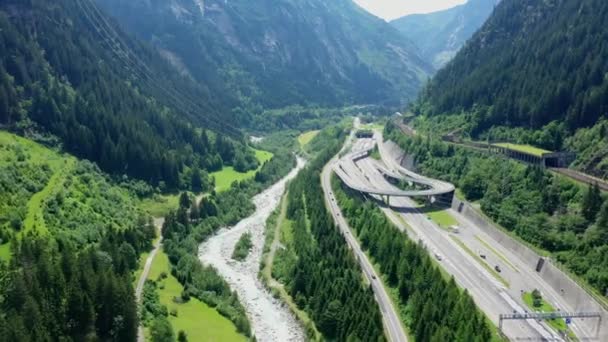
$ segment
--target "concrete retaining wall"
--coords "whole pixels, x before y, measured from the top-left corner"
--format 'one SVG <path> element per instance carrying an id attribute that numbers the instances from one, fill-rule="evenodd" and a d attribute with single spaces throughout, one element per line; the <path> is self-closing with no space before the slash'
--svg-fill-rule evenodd
<path id="1" fill-rule="evenodd" d="M 400 165 L 407 169 L 417 173 L 417 168 L 416 168 L 414 159 L 412 156 L 405 154 L 403 150 L 395 143 L 391 140 L 384 142 L 385 149 L 388 153 L 390 158 L 399 161 Z"/>
<path id="2" fill-rule="evenodd" d="M 602 323 L 598 335 L 599 341 L 608 341 L 608 312 L 584 289 L 575 282 L 562 271 L 549 258 L 544 258 L 545 262 L 538 274 L 555 292 L 560 293 L 563 288 L 563 293 L 567 294 L 564 299 L 575 311 L 588 312 L 602 312 Z M 454 197 L 452 204 L 452 208 L 460 213 L 475 224 L 487 234 L 509 251 L 518 256 L 529 267 L 535 270 L 540 259 L 543 258 L 531 249 L 514 239 L 494 225 L 490 220 L 482 215 L 468 203 L 460 200 Z M 597 327 L 597 319 L 589 319 L 583 320 L 577 319 L 578 324 L 583 324 L 588 325 L 588 331 L 594 331 Z"/>

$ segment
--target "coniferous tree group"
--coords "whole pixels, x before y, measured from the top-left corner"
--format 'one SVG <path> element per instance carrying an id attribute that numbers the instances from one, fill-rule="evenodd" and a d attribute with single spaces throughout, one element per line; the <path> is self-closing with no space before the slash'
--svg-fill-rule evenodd
<path id="1" fill-rule="evenodd" d="M 388 286 L 398 289 L 400 304 L 408 311 L 408 326 L 416 341 L 491 341 L 492 334 L 484 315 L 477 308 L 474 302 L 467 292 L 459 289 L 453 278 L 445 280 L 438 268 L 434 266 L 427 250 L 408 238 L 407 234 L 400 232 L 372 202 L 364 202 L 360 196 L 351 191 L 338 180 L 334 179 L 333 188 L 341 208 L 351 227 L 355 229 L 363 249 L 367 250 L 385 277 Z"/>
<path id="2" fill-rule="evenodd" d="M 0 262 L 0 334 L 5 341 L 84 340 L 103 340 L 134 341 L 137 335 L 138 319 L 131 272 L 136 268 L 139 254 L 149 246 L 150 242 L 142 232 L 131 231 L 122 233 L 109 233 L 100 244 L 78 248 L 69 241 L 56 240 L 32 234 L 24 235 L 21 240 L 13 242 L 13 256 L 8 264 Z"/>
<path id="3" fill-rule="evenodd" d="M 430 114 L 456 114 L 462 111 L 474 111 L 483 107 L 472 119 L 478 132 L 494 125 L 520 126 L 538 129 L 554 120 L 563 121 L 570 132 L 577 128 L 591 126 L 608 113 L 608 78 L 604 77 L 608 69 L 608 28 L 604 22 L 608 14 L 608 2 L 601 0 L 561 0 L 549 1 L 533 0 L 506 0 L 497 5 L 491 17 L 446 67 L 439 71 L 421 95 L 422 110 Z"/>
<path id="4" fill-rule="evenodd" d="M 159 92 L 158 81 L 150 81 L 134 72 L 127 72 L 123 62 L 104 43 L 79 5 L 73 1 L 9 0 L 0 5 L 0 80 L 0 124 L 21 133 L 37 131 L 58 137 L 64 149 L 78 157 L 96 162 L 105 172 L 121 175 L 125 174 L 155 184 L 162 184 L 168 189 L 204 188 L 209 182 L 204 173 L 189 170 L 217 171 L 227 164 L 241 172 L 257 168 L 258 163 L 253 153 L 232 130 L 224 130 L 212 122 L 230 125 L 230 116 L 225 114 L 219 122 L 218 113 L 227 110 L 204 94 L 204 90 L 193 83 L 175 75 L 162 59 L 147 48 L 133 41 L 133 58 L 144 59 L 148 68 L 155 71 L 163 81 L 162 88 L 168 87 L 195 99 L 198 114 L 183 113 L 186 100 L 166 102 L 173 96 Z M 194 184 L 182 181 L 181 176 L 192 174 Z M 236 140 L 226 137 L 224 133 L 235 136 Z M 28 16 L 12 15 L 29 12 Z M 212 133 L 207 129 L 213 129 L 219 133 Z M 130 41 L 126 36 L 121 38 Z"/>
<path id="5" fill-rule="evenodd" d="M 340 133 L 328 141 L 317 157 L 290 183 L 288 199 L 287 218 L 294 222 L 294 243 L 297 261 L 287 285 L 290 294 L 300 309 L 307 311 L 324 337 L 330 340 L 340 340 L 381 341 L 385 339 L 380 312 L 370 287 L 363 283 L 360 269 L 334 223 L 325 206 L 323 193 L 320 183 L 320 172 L 323 166 L 339 149 L 344 135 Z"/>

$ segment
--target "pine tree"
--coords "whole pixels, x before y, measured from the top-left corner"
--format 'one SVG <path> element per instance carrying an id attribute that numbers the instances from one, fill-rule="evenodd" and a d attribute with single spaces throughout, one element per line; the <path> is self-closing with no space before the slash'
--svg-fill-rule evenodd
<path id="1" fill-rule="evenodd" d="M 189 195 L 185 192 L 182 192 L 179 199 L 179 204 L 180 208 L 186 209 L 186 210 L 190 208 L 191 202 Z"/>
<path id="2" fill-rule="evenodd" d="M 596 216 L 600 209 L 603 201 L 599 187 L 597 183 L 593 184 L 595 185 L 590 185 L 583 199 L 582 206 L 582 212 L 584 217 L 590 222 L 595 221 Z"/>
<path id="3" fill-rule="evenodd" d="M 608 201 L 604 202 L 598 215 L 597 216 L 597 220 L 595 224 L 595 231 L 597 238 L 597 244 L 608 244 Z"/>
<path id="4" fill-rule="evenodd" d="M 188 340 L 186 332 L 182 330 L 181 329 L 178 333 L 178 336 L 177 341 L 180 342 L 187 342 Z"/>
<path id="5" fill-rule="evenodd" d="M 193 192 L 198 193 L 202 191 L 203 191 L 203 183 L 202 181 L 200 169 L 196 168 L 195 167 L 192 171 L 191 178 L 191 188 Z"/>
<path id="6" fill-rule="evenodd" d="M 0 84 L 0 124 L 9 124 L 10 122 L 10 114 L 9 99 L 4 87 Z"/>

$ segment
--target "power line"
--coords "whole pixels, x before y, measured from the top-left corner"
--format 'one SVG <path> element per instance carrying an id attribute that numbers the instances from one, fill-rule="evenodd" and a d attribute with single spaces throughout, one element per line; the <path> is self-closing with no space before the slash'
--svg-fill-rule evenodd
<path id="1" fill-rule="evenodd" d="M 140 60 L 137 55 L 131 52 L 127 44 L 123 42 L 118 33 L 113 29 L 111 25 L 106 22 L 102 13 L 100 13 L 92 2 L 86 2 L 92 9 L 97 12 L 97 15 L 93 14 L 96 22 L 92 22 L 95 27 L 102 36 L 104 34 L 99 31 L 104 31 L 105 35 L 110 38 L 114 45 L 119 51 L 113 50 L 115 54 L 125 62 L 133 67 L 139 78 L 148 80 L 154 84 L 155 88 L 159 89 L 163 92 L 165 96 L 169 96 L 174 101 L 173 106 L 182 111 L 191 115 L 195 118 L 199 118 L 211 127 L 215 127 L 218 131 L 226 133 L 226 129 L 231 131 L 229 135 L 240 137 L 240 131 L 224 123 L 216 121 L 213 116 L 196 116 L 196 111 L 200 111 L 204 112 L 204 110 L 191 100 L 184 97 L 181 93 L 170 91 L 163 87 L 159 81 L 152 75 L 154 74 L 145 63 Z M 183 106 L 189 107 L 185 111 Z M 199 107 L 192 110 L 192 106 Z M 149 87 L 151 83 L 145 82 Z M 87 13 L 87 17 L 91 18 L 88 13 Z M 104 21 L 105 25 L 99 22 Z M 186 98 L 186 102 L 182 101 Z M 89 11 L 83 8 L 84 11 Z"/>
<path id="2" fill-rule="evenodd" d="M 152 75 L 154 74 L 144 62 L 134 53 L 130 49 L 128 45 L 122 40 L 120 36 L 105 19 L 104 16 L 92 1 L 80 0 L 78 3 L 80 8 L 93 27 L 114 54 L 125 64 L 125 68 L 144 84 L 150 88 L 160 90 L 165 96 L 158 96 L 158 99 L 163 98 L 168 101 L 172 102 L 172 107 L 201 120 L 208 125 L 216 129 L 233 137 L 241 137 L 241 131 L 228 124 L 219 121 L 213 116 L 196 116 L 197 111 L 206 111 L 185 95 L 175 91 L 171 91 L 162 86 L 160 81 Z"/>

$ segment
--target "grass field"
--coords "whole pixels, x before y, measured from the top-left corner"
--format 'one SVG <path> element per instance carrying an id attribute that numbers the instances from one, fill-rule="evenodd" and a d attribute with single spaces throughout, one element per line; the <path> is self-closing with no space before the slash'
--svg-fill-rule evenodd
<path id="1" fill-rule="evenodd" d="M 521 152 L 530 154 L 539 157 L 546 153 L 551 153 L 551 151 L 546 150 L 529 145 L 516 144 L 508 143 L 496 143 L 495 146 L 502 147 L 513 150 Z"/>
<path id="2" fill-rule="evenodd" d="M 447 210 L 443 209 L 438 209 L 434 207 L 425 207 L 420 210 L 424 213 L 443 229 L 449 229 L 450 226 L 454 225 L 458 225 L 457 221 Z"/>
<path id="3" fill-rule="evenodd" d="M 361 128 L 364 129 L 378 130 L 382 131 L 384 129 L 384 125 L 383 123 L 373 122 L 374 123 L 369 123 L 361 125 Z"/>
<path id="4" fill-rule="evenodd" d="M 236 181 L 241 181 L 249 179 L 254 177 L 256 170 L 252 170 L 245 173 L 236 172 L 233 167 L 225 167 L 220 171 L 214 172 L 210 174 L 215 178 L 215 189 L 218 193 L 229 189 L 232 183 Z"/>
<path id="5" fill-rule="evenodd" d="M 484 261 L 480 256 L 475 253 L 459 238 L 455 236 L 451 235 L 450 236 L 465 252 L 471 256 L 480 264 L 491 274 L 506 287 L 510 287 L 510 284 L 493 268 Z"/>
<path id="6" fill-rule="evenodd" d="M 0 261 L 8 261 L 10 258 L 11 257 L 10 252 L 10 242 L 0 245 Z"/>
<path id="7" fill-rule="evenodd" d="M 168 311 L 177 310 L 177 318 L 169 314 L 169 320 L 176 335 L 181 330 L 185 331 L 190 342 L 220 341 L 247 341 L 246 337 L 238 333 L 235 326 L 226 318 L 222 316 L 214 309 L 193 297 L 186 303 L 180 304 L 172 302 L 174 297 L 180 297 L 184 287 L 170 273 L 170 267 L 168 257 L 161 249 L 154 260 L 149 275 L 149 279 L 157 279 L 161 272 L 166 272 L 169 276 L 160 283 L 164 288 L 158 290 L 161 303 L 167 306 Z"/>
<path id="8" fill-rule="evenodd" d="M 16 163 L 19 155 L 25 160 L 27 164 L 37 166 L 48 165 L 52 172 L 52 176 L 41 190 L 31 196 L 27 203 L 27 211 L 23 223 L 23 231 L 29 231 L 36 227 L 42 235 L 47 232 L 46 226 L 44 222 L 43 211 L 45 199 L 62 187 L 65 178 L 75 164 L 75 158 L 65 157 L 54 151 L 44 146 L 32 141 L 7 132 L 0 132 L 0 147 L 14 147 L 0 150 L 0 166 L 5 163 Z"/>
<path id="9" fill-rule="evenodd" d="M 241 181 L 253 178 L 255 174 L 259 169 L 249 171 L 244 173 L 238 172 L 232 167 L 224 167 L 222 170 L 209 174 L 215 178 L 215 190 L 219 192 L 224 191 L 230 188 L 231 184 L 236 181 Z M 273 155 L 271 152 L 264 151 L 260 150 L 255 150 L 256 157 L 260 163 L 260 167 L 265 162 L 271 159 Z"/>
<path id="10" fill-rule="evenodd" d="M 178 208 L 179 200 L 179 194 L 165 194 L 161 195 L 155 195 L 151 197 L 143 199 L 140 203 L 140 208 L 147 212 L 154 217 L 162 217 L 166 216 L 169 212 Z"/>
<path id="11" fill-rule="evenodd" d="M 319 132 L 319 130 L 312 130 L 314 131 L 310 131 L 300 134 L 297 139 L 301 147 L 303 147 L 309 143 Z"/>
<path id="12" fill-rule="evenodd" d="M 49 163 L 51 167 L 55 169 L 59 167 L 65 158 L 56 152 L 46 147 L 35 142 L 4 131 L 0 131 L 0 146 L 19 145 L 23 152 L 28 154 L 30 158 L 30 162 L 37 164 L 40 163 Z M 0 161 L 0 165 L 8 161 L 13 162 L 9 159 L 2 158 Z"/>
<path id="13" fill-rule="evenodd" d="M 56 192 L 62 190 L 64 182 L 76 163 L 76 161 L 73 157 L 65 160 L 64 166 L 55 172 L 43 190 L 33 195 L 29 201 L 27 207 L 27 215 L 23 223 L 24 227 L 24 233 L 33 230 L 37 230 L 39 233 L 46 234 L 48 230 L 45 223 L 43 210 L 44 206 L 44 201 Z"/>
<path id="14" fill-rule="evenodd" d="M 522 298 L 525 303 L 532 311 L 541 312 L 556 312 L 555 308 L 549 303 L 543 299 L 541 301 L 541 306 L 537 308 L 533 304 L 533 297 L 531 292 L 525 292 L 522 294 Z M 569 329 L 564 319 L 558 318 L 560 319 L 550 319 L 546 322 L 554 329 L 559 332 L 563 332 L 566 331 L 570 337 L 575 337 L 573 333 Z"/>
<path id="15" fill-rule="evenodd" d="M 159 217 L 166 216 L 169 212 L 178 208 L 179 200 L 179 193 L 173 194 L 163 194 L 143 199 L 140 203 L 140 207 L 154 217 Z M 229 189 L 231 185 L 234 181 L 240 181 L 253 178 L 258 169 L 244 173 L 236 172 L 233 167 L 225 167 L 220 171 L 209 174 L 214 177 L 216 182 L 215 190 L 219 192 Z M 273 153 L 260 150 L 255 150 L 256 157 L 261 164 L 269 160 L 273 157 Z"/>

